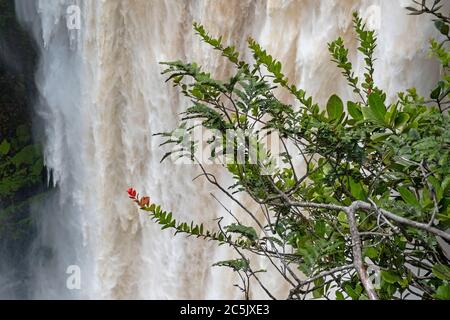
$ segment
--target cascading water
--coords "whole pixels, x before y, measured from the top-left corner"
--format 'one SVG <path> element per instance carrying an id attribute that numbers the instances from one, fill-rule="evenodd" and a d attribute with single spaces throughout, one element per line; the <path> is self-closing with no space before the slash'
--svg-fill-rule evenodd
<path id="1" fill-rule="evenodd" d="M 144 215 L 138 213 L 124 193 L 128 186 L 132 186 L 151 195 L 154 201 L 173 211 L 182 220 L 208 221 L 225 214 L 209 195 L 213 188 L 199 180 L 192 182 L 198 171 L 196 167 L 159 162 L 164 152 L 157 145 L 162 141 L 151 134 L 176 127 L 179 113 L 188 102 L 164 82 L 158 62 L 181 59 L 199 62 L 218 77 L 225 76 L 228 68 L 216 54 L 196 37 L 191 27 L 193 20 L 202 23 L 213 34 L 222 34 L 227 41 L 236 43 L 238 49 L 244 51 L 246 36 L 252 36 L 283 62 L 288 78 L 323 103 L 334 91 L 348 98 L 352 94 L 329 58 L 326 43 L 341 35 L 353 50 L 356 45 L 351 26 L 352 11 L 358 10 L 371 26 L 377 29 L 379 41 L 376 80 L 380 87 L 392 93 L 417 85 L 421 91 L 430 89 L 438 72 L 436 65 L 426 58 L 426 41 L 432 34 L 432 27 L 421 18 L 407 16 L 403 8 L 409 1 L 357 0 L 272 0 L 262 1 L 240 0 L 201 0 L 197 1 L 155 0 L 89 1 L 77 0 L 16 0 L 17 15 L 32 30 L 41 48 L 41 59 L 36 81 L 41 97 L 36 106 L 45 130 L 45 163 L 52 172 L 58 193 L 37 209 L 38 235 L 29 258 L 31 271 L 30 298 L 186 298 L 240 298 L 239 292 L 230 284 L 236 282 L 229 271 L 212 269 L 211 264 L 227 251 L 200 240 L 193 241 L 162 232 Z M 77 265 L 81 271 L 81 290 L 70 290 L 66 287 L 67 267 Z M 68 30 L 67 23 L 68 8 L 73 5 L 80 9 L 81 25 L 79 30 Z M 357 68 L 362 71 L 361 63 L 353 56 Z M 253 297 L 264 297 L 263 293 L 255 292 Z M 270 287 L 277 287 L 273 280 Z"/>

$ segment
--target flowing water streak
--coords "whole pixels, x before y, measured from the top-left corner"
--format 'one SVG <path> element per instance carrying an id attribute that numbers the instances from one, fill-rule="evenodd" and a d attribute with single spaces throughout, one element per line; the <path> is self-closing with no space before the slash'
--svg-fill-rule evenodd
<path id="1" fill-rule="evenodd" d="M 213 34 L 221 34 L 243 52 L 246 36 L 253 36 L 284 64 L 289 79 L 304 88 L 322 103 L 333 91 L 350 98 L 351 92 L 330 60 L 326 44 L 341 34 L 353 51 L 356 45 L 351 26 L 351 12 L 358 9 L 369 23 L 378 29 L 379 43 L 376 81 L 389 92 L 416 86 L 423 90 L 430 89 L 438 72 L 436 65 L 426 59 L 426 40 L 432 33 L 432 28 L 422 18 L 408 17 L 402 7 L 406 1 L 365 0 L 272 0 L 262 1 L 240 0 L 201 0 L 197 1 L 157 0 L 107 0 L 103 1 L 69 0 L 16 0 L 18 15 L 33 31 L 41 47 L 41 64 L 36 80 L 43 100 L 36 107 L 41 116 L 46 134 L 45 149 L 46 165 L 52 170 L 59 193 L 39 210 L 39 234 L 30 257 L 32 271 L 32 297 L 49 298 L 235 298 L 241 295 L 230 285 L 236 281 L 229 271 L 212 269 L 210 265 L 225 253 L 210 244 L 181 237 L 172 238 L 169 232 L 162 232 L 143 215 L 139 215 L 124 193 L 128 185 L 143 190 L 182 220 L 208 221 L 225 214 L 209 195 L 211 187 L 200 181 L 192 182 L 199 168 L 158 163 L 163 154 L 158 145 L 161 140 L 150 135 L 176 126 L 179 112 L 189 103 L 164 81 L 158 62 L 180 59 L 199 62 L 219 78 L 228 75 L 230 68 L 192 33 L 192 21 L 200 21 Z M 65 287 L 66 269 L 68 265 L 79 265 L 82 272 L 82 286 L 80 291 L 70 291 Z M 81 7 L 82 26 L 80 31 L 67 31 L 65 18 L 67 7 L 74 4 Z M 267 278 L 282 298 L 286 293 L 279 279 Z M 358 70 L 362 70 L 361 62 L 353 55 Z M 265 297 L 257 289 L 253 297 Z"/>

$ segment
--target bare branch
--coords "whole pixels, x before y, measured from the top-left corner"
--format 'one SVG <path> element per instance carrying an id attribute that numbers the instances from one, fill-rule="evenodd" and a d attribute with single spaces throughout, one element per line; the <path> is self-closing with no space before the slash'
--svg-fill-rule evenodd
<path id="1" fill-rule="evenodd" d="M 386 210 L 380 208 L 379 210 L 384 216 L 397 223 L 405 225 L 423 230 L 440 237 L 450 242 L 450 233 L 441 230 L 424 223 L 422 223 L 405 218 L 393 213 Z M 306 202 L 290 202 L 290 205 L 297 207 L 310 208 L 324 209 L 340 211 L 346 212 L 349 207 L 337 205 L 329 204 L 322 204 Z M 355 210 L 359 210 L 370 211 L 375 210 L 371 204 L 361 201 L 354 201 L 351 206 L 353 206 Z"/>
<path id="2" fill-rule="evenodd" d="M 354 264 L 349 264 L 351 265 L 348 265 L 337 267 L 333 269 L 325 271 L 322 272 L 317 275 L 302 281 L 298 286 L 291 290 L 289 297 L 290 300 L 294 295 L 301 293 L 301 288 L 313 282 L 318 279 L 333 275 L 336 273 L 354 268 Z"/>
<path id="3" fill-rule="evenodd" d="M 378 296 L 373 286 L 372 282 L 368 279 L 367 275 L 367 271 L 364 264 L 362 254 L 362 247 L 361 240 L 358 229 L 357 222 L 355 216 L 355 212 L 357 209 L 357 203 L 355 203 L 346 210 L 352 241 L 353 260 L 355 268 L 370 300 L 378 300 Z"/>

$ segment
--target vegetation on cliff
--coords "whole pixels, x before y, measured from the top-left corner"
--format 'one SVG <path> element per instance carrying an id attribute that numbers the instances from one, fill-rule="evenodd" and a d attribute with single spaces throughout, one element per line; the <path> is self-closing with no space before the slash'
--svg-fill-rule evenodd
<path id="1" fill-rule="evenodd" d="M 29 205 L 43 190 L 45 176 L 41 149 L 39 144 L 34 143 L 32 135 L 32 120 L 33 116 L 32 105 L 36 96 L 36 91 L 34 85 L 34 74 L 36 63 L 36 51 L 33 42 L 27 33 L 21 27 L 16 19 L 13 0 L 0 0 L 0 139 L 0 238 L 5 243 L 9 240 L 27 237 L 31 231 L 29 222 L 30 218 Z"/>

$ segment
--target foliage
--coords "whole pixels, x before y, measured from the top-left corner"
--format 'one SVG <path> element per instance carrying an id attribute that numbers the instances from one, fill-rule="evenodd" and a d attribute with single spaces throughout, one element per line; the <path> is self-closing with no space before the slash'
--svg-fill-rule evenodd
<path id="1" fill-rule="evenodd" d="M 21 225 L 29 220 L 28 216 L 23 217 L 22 211 L 26 209 L 31 202 L 40 198 L 40 186 L 42 185 L 44 177 L 44 165 L 40 146 L 36 144 L 31 144 L 31 137 L 26 125 L 20 125 L 16 131 L 16 135 L 8 139 L 4 139 L 0 144 L 0 203 L 1 207 L 0 214 L 0 234 L 5 231 L 10 230 L 14 235 L 20 233 Z"/>
<path id="2" fill-rule="evenodd" d="M 35 92 L 34 81 L 33 77 L 36 59 L 36 53 L 33 49 L 33 43 L 30 37 L 20 26 L 15 16 L 14 0 L 0 0 L 0 46 L 2 50 L 0 57 L 0 191 L 0 239 L 4 240 L 2 244 L 7 244 L 9 240 L 16 240 L 19 236 L 26 235 L 30 231 L 28 222 L 30 221 L 29 206 L 32 202 L 41 198 L 45 176 L 41 148 L 32 141 L 31 131 L 31 119 L 33 115 L 29 107 Z"/>
<path id="3" fill-rule="evenodd" d="M 363 82 L 355 74 L 342 38 L 329 44 L 330 54 L 357 96 L 358 100 L 345 102 L 337 95 L 332 95 L 325 106 L 320 106 L 302 90 L 291 84 L 282 71 L 282 64 L 271 56 L 253 38 L 247 41 L 254 58 L 253 64 L 241 60 L 234 47 L 224 45 L 222 38 L 213 38 L 200 24 L 193 24 L 197 34 L 234 66 L 235 73 L 226 81 L 214 79 L 197 64 L 178 61 L 164 63 L 169 80 L 192 102 L 192 107 L 186 109 L 180 128 L 188 133 L 193 130 L 192 119 L 200 119 L 204 127 L 220 134 L 208 142 L 213 145 L 211 159 L 224 154 L 226 135 L 229 129 L 255 133 L 265 130 L 278 131 L 283 149 L 281 155 L 282 163 L 274 166 L 275 160 L 270 147 L 248 135 L 243 143 L 231 141 L 235 149 L 244 148 L 245 154 L 243 163 L 232 155 L 224 165 L 236 183 L 228 187 L 220 185 L 215 176 L 199 163 L 205 178 L 241 207 L 242 213 L 253 219 L 253 226 L 245 225 L 241 216 L 233 213 L 236 223 L 222 227 L 220 218 L 217 231 L 208 231 L 201 225 L 178 222 L 168 213 L 131 189 L 130 197 L 165 229 L 170 228 L 176 231 L 230 245 L 240 256 L 237 260 L 220 262 L 216 265 L 227 266 L 238 272 L 245 270 L 248 279 L 242 278 L 247 298 L 250 278 L 254 278 L 269 296 L 274 298 L 252 269 L 248 253 L 258 254 L 277 261 L 280 275 L 291 287 L 289 299 L 300 299 L 304 297 L 348 299 L 404 299 L 412 296 L 427 299 L 450 299 L 448 254 L 442 244 L 450 238 L 450 173 L 449 74 L 449 42 L 432 40 L 431 51 L 442 63 L 443 74 L 429 100 L 419 96 L 415 89 L 399 93 L 394 101 L 388 100 L 386 93 L 374 83 L 376 34 L 367 28 L 358 15 L 354 13 L 354 26 L 366 67 Z M 185 144 L 173 131 L 161 134 L 174 148 L 166 155 L 184 156 L 196 160 L 191 152 L 200 146 L 196 142 Z M 448 37 L 448 18 L 439 13 L 438 0 L 431 10 L 437 20 L 435 24 L 439 31 Z M 256 219 L 257 214 L 239 200 L 240 193 L 248 194 L 261 208 L 266 219 Z M 277 96 L 275 91 L 282 87 L 296 99 L 295 104 L 284 103 Z M 378 286 L 369 278 L 368 267 L 377 267 L 380 282 Z M 255 144 L 263 160 L 253 163 L 250 156 L 251 144 Z M 293 164 L 294 157 L 302 160 L 305 173 Z M 427 10 L 408 8 L 414 14 Z M 303 280 L 298 275 L 298 270 L 304 274 Z"/>
<path id="4" fill-rule="evenodd" d="M 10 141 L 4 139 L 0 145 L 0 197 L 3 201 L 14 196 L 20 189 L 32 186 L 41 182 L 43 170 L 43 161 L 40 150 L 39 145 L 28 144 L 30 140 L 29 133 L 26 126 L 18 126 L 16 136 Z"/>

